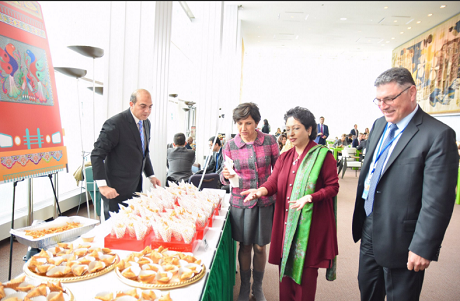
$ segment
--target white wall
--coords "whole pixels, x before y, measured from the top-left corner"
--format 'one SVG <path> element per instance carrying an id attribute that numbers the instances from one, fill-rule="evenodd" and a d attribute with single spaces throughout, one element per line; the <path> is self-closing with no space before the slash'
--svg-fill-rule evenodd
<path id="1" fill-rule="evenodd" d="M 350 60 L 312 59 L 289 56 L 245 55 L 244 60 L 244 70 L 242 96 L 242 102 L 254 102 L 258 104 L 263 119 L 268 119 L 273 134 L 279 126 L 282 130 L 284 126 L 284 115 L 287 110 L 296 106 L 306 107 L 313 113 L 318 121 L 320 116 L 324 116 L 330 132 L 329 140 L 343 133 L 349 133 L 355 123 L 358 124 L 358 129 L 363 132 L 366 127 L 371 128 L 375 119 L 381 116 L 381 112 L 372 101 L 375 96 L 374 81 L 379 74 L 391 67 L 391 51 L 384 55 L 373 60 Z M 258 126 L 263 127 L 263 121 Z"/>

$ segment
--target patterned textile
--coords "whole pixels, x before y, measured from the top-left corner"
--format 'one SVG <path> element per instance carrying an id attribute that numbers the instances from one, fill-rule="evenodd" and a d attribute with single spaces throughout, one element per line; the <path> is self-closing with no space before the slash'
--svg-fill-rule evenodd
<path id="1" fill-rule="evenodd" d="M 307 250 L 310 231 L 311 221 L 313 210 L 313 203 L 307 203 L 300 211 L 293 209 L 289 209 L 281 266 L 280 271 L 280 283 L 285 275 L 291 278 L 298 284 L 301 284 L 303 269 Z M 312 148 L 307 154 L 301 164 L 295 180 L 291 196 L 291 200 L 296 200 L 306 195 L 312 194 L 315 190 L 317 180 L 320 173 L 323 162 L 327 154 L 328 150 L 325 146 L 317 145 Z M 327 274 L 335 279 L 335 270 L 333 271 L 328 271 Z M 335 259 L 332 266 L 335 268 Z"/>
<path id="2" fill-rule="evenodd" d="M 234 138 L 227 142 L 223 148 L 224 162 L 226 157 L 232 158 L 234 164 L 234 169 L 240 177 L 239 182 L 239 188 L 232 187 L 230 204 L 238 208 L 251 208 L 257 205 L 263 207 L 268 206 L 276 202 L 276 196 L 264 197 L 252 201 L 247 203 L 243 203 L 244 197 L 239 193 L 249 189 L 256 189 L 266 182 L 271 173 L 274 166 L 279 156 L 279 150 L 276 138 L 272 135 L 267 135 L 257 130 L 257 139 L 252 143 L 245 143 L 238 133 Z M 230 182 L 221 175 L 221 182 L 227 186 Z"/>

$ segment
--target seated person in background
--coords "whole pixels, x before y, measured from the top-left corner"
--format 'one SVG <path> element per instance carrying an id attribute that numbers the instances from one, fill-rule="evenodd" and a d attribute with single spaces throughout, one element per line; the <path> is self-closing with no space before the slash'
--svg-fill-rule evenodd
<path id="1" fill-rule="evenodd" d="M 213 173 L 220 173 L 224 166 L 223 165 L 222 145 L 221 140 L 217 138 L 215 143 L 213 146 L 213 142 L 215 138 L 215 136 L 214 136 L 208 139 L 210 149 L 214 150 L 209 162 L 207 167 L 206 168 L 206 174 Z M 205 171 L 202 169 L 197 172 L 197 174 L 201 174 Z M 206 160 L 204 165 L 205 167 L 206 165 Z"/>
<path id="2" fill-rule="evenodd" d="M 367 135 L 359 133 L 361 134 L 359 134 L 360 138 L 359 145 L 357 146 L 356 147 L 357 150 L 364 150 L 366 147 L 367 139 L 366 141 L 366 136 Z"/>
<path id="3" fill-rule="evenodd" d="M 280 152 L 281 151 L 285 145 L 287 140 L 287 134 L 284 133 L 282 134 L 278 137 L 278 142 Z"/>
<path id="4" fill-rule="evenodd" d="M 195 151 L 185 148 L 185 135 L 182 133 L 178 133 L 174 135 L 174 148 L 167 149 L 167 165 L 168 169 L 167 176 L 167 180 L 179 182 L 183 179 L 186 183 L 192 174 L 193 176 L 192 166 L 195 161 Z"/>
<path id="5" fill-rule="evenodd" d="M 351 134 L 350 133 L 347 137 L 347 143 L 348 145 L 352 144 L 353 139 L 353 135 Z"/>
<path id="6" fill-rule="evenodd" d="M 193 137 L 189 136 L 191 137 L 188 137 L 187 142 L 185 146 L 187 149 L 191 149 L 195 151 L 195 146 L 193 145 L 193 141 L 194 141 Z"/>
<path id="7" fill-rule="evenodd" d="M 333 145 L 333 148 L 342 147 L 342 148 L 348 145 L 348 142 L 346 138 L 346 134 L 342 134 L 341 139 L 335 141 Z"/>
<path id="8" fill-rule="evenodd" d="M 359 141 L 357 136 L 353 135 L 352 146 L 354 148 L 355 148 L 359 145 Z M 361 138 L 362 134 L 360 133 L 358 136 Z"/>

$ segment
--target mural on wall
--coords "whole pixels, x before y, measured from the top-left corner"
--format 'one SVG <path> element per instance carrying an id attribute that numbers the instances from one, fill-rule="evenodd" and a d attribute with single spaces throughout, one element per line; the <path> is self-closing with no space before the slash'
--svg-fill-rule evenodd
<path id="1" fill-rule="evenodd" d="M 0 172 L 0 184 L 4 182 L 12 182 L 67 170 L 67 155 L 63 140 L 64 134 L 61 124 L 54 74 L 46 31 L 40 6 L 36 1 L 0 1 Z"/>
<path id="2" fill-rule="evenodd" d="M 392 53 L 392 67 L 404 67 L 411 71 L 417 87 L 417 100 L 421 108 L 426 112 L 430 114 L 449 113 L 460 113 L 460 14 L 459 14 L 408 42 L 394 49 Z"/>

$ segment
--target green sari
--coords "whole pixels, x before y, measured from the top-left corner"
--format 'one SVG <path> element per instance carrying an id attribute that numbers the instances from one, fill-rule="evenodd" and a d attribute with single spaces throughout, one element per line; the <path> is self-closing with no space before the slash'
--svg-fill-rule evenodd
<path id="1" fill-rule="evenodd" d="M 289 209 L 285 237 L 283 245 L 283 254 L 281 263 L 280 278 L 280 283 L 283 277 L 287 276 L 293 279 L 297 284 L 301 284 L 303 270 L 309 238 L 313 208 L 313 203 L 306 203 L 301 210 L 293 209 Z M 317 145 L 310 149 L 302 161 L 298 169 L 290 199 L 297 200 L 304 196 L 309 195 L 315 192 L 316 183 L 322 167 L 323 163 L 328 151 L 327 147 L 321 145 Z M 331 281 L 336 279 L 336 256 L 332 262 L 332 266 L 326 270 L 326 278 Z M 336 197 L 334 197 L 334 214 L 337 223 Z"/>

